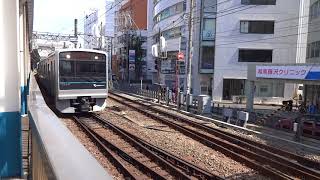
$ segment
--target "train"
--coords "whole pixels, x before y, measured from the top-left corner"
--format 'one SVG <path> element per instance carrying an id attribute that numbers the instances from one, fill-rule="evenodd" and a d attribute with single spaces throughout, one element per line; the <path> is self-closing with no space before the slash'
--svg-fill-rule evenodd
<path id="1" fill-rule="evenodd" d="M 61 113 L 77 113 L 101 111 L 106 107 L 106 101 L 108 94 L 108 54 L 102 51 L 85 49 L 61 49 L 49 54 L 48 57 L 42 60 L 37 63 L 37 75 L 39 82 L 44 89 L 52 105 Z"/>

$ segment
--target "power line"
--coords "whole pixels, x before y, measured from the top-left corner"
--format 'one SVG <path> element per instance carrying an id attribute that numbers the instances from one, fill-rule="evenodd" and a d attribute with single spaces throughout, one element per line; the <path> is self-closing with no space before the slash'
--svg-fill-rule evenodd
<path id="1" fill-rule="evenodd" d="M 83 25 L 87 26 L 91 25 L 91 24 L 96 22 L 97 20 L 98 22 L 98 19 L 104 16 L 105 14 L 106 16 L 106 12 L 107 13 L 120 4 L 125 0 L 122 0 L 118 2 L 119 3 L 114 4 L 107 10 L 99 16 L 97 16 L 99 17 L 95 19 L 91 22 Z"/>
<path id="2" fill-rule="evenodd" d="M 317 25 L 320 25 L 320 22 L 316 23 L 312 23 L 308 22 L 308 23 L 293 25 L 294 26 L 286 26 L 275 29 L 274 28 L 275 32 L 280 32 L 286 29 L 296 27 L 298 28 L 309 27 Z M 232 39 L 237 39 L 238 36 L 239 38 L 239 34 L 234 34 L 236 35 L 231 35 L 217 36 L 217 35 L 214 37 L 219 38 L 225 38 L 223 37 L 227 38 Z M 243 35 L 246 34 L 250 35 L 250 33 L 243 33 Z M 239 32 L 240 28 L 238 28 L 234 30 L 238 30 Z M 273 35 L 271 34 L 264 34 L 267 35 Z"/>
<path id="3" fill-rule="evenodd" d="M 293 20 L 302 18 L 307 17 L 309 16 L 306 15 L 304 16 L 300 16 L 292 18 L 285 19 L 283 20 L 277 21 L 274 23 L 277 23 Z M 234 11 L 230 13 L 221 15 L 222 16 L 216 16 L 216 18 L 225 16 L 231 14 L 241 11 L 251 8 L 258 6 L 256 4 L 255 6 L 251 6 L 247 8 L 238 10 L 239 11 Z M 265 38 L 261 39 L 251 40 L 252 42 L 255 41 L 264 40 L 269 39 L 278 38 L 280 37 L 275 37 L 271 38 Z M 282 36 L 283 37 L 296 35 L 303 34 L 308 34 L 306 33 L 299 33 L 297 34 Z M 289 26 L 287 27 L 282 27 L 281 29 L 293 27 L 295 26 Z M 240 30 L 240 28 L 238 29 L 233 30 L 231 31 Z M 177 23 L 178 24 L 183 21 L 183 20 Z M 299 27 L 301 25 L 294 25 Z M 176 26 L 171 27 L 174 28 L 178 26 Z M 238 43 L 242 41 L 237 41 L 239 42 L 235 42 Z M 221 33 L 225 33 L 223 32 L 218 32 Z M 244 7 L 242 6 L 238 8 Z M 311 23 L 307 23 L 305 24 L 309 24 Z M 233 10 L 236 8 L 232 9 Z M 218 37 L 220 36 L 215 36 Z M 226 36 L 229 37 L 231 36 Z M 198 21 L 197 23 L 199 23 Z M 315 23 L 314 25 L 316 25 Z M 310 33 L 309 31 L 308 33 Z M 265 43 L 267 43 L 266 41 Z"/>
<path id="4" fill-rule="evenodd" d="M 216 44 L 216 46 L 220 46 L 234 44 L 239 44 L 249 42 L 254 42 L 256 41 L 267 40 L 281 38 L 287 37 L 294 36 L 302 34 L 307 34 L 316 32 L 320 32 L 320 28 L 319 30 L 311 31 L 303 33 L 299 33 L 286 35 L 280 36 L 269 38 L 263 38 L 252 40 L 244 41 L 240 41 L 232 43 Z"/>
<path id="5" fill-rule="evenodd" d="M 242 11 L 255 7 L 260 6 L 258 5 L 252 5 L 247 8 L 238 10 L 239 11 L 232 11 L 233 10 L 238 9 L 249 5 L 244 5 L 246 6 L 240 6 L 233 9 L 227 11 L 223 10 L 221 11 L 225 11 L 223 13 L 230 11 L 232 12 L 218 16 L 214 17 L 217 19 L 217 18 L 232 14 L 238 12 Z M 281 20 L 277 21 L 275 21 L 276 24 L 279 23 L 294 20 L 298 19 L 303 18 L 309 17 L 309 15 L 305 15 L 303 16 L 299 16 L 291 18 Z M 230 32 L 238 30 L 240 30 L 240 28 L 236 28 L 238 29 L 234 29 L 218 32 L 214 33 L 216 34 L 225 33 L 227 32 Z M 197 21 L 192 21 L 195 23 L 199 23 L 202 21 L 198 19 L 200 18 L 198 17 L 197 17 L 192 20 L 199 20 Z M 213 16 L 212 15 L 210 16 L 203 16 L 203 18 L 209 17 Z M 221 14 L 222 12 L 220 11 L 215 14 Z M 215 7 L 219 4 L 212 6 L 208 6 L 211 7 Z M 229 1 L 231 0 L 226 0 L 228 1 L 221 2 L 224 3 Z M 200 9 L 195 10 L 198 11 L 202 9 Z M 235 7 L 234 5 L 233 7 Z M 181 20 L 180 22 L 182 22 Z"/>
<path id="6" fill-rule="evenodd" d="M 189 14 L 189 11 L 188 13 L 184 13 L 175 20 L 174 19 L 173 24 L 168 24 L 170 25 L 165 26 L 162 30 L 162 32 L 166 30 L 167 30 L 167 28 L 172 26 L 173 25 L 175 26 L 171 27 L 174 28 L 181 24 L 184 20 L 183 17 L 187 14 Z M 220 2 L 215 5 L 211 6 L 207 6 L 209 7 L 213 7 L 212 8 L 216 7 L 221 4 L 227 3 L 228 2 L 233 0 L 226 0 L 221 2 Z M 192 8 L 192 12 L 194 13 L 201 10 L 202 9 L 196 9 Z M 229 11 L 239 8 L 238 6 L 237 8 L 234 6 L 232 6 L 236 8 L 229 10 Z M 180 21 L 176 22 L 178 19 L 182 18 Z M 225 9 L 222 11 L 227 12 L 229 12 Z M 195 18 L 199 18 L 200 17 L 196 17 L 191 19 L 194 20 Z M 217 14 L 221 11 L 218 12 L 214 14 Z M 175 25 L 174 24 L 175 22 L 177 24 Z M 252 8 L 254 7 L 249 7 Z M 244 7 L 243 5 L 242 7 Z M 192 22 L 194 22 L 193 20 Z"/>

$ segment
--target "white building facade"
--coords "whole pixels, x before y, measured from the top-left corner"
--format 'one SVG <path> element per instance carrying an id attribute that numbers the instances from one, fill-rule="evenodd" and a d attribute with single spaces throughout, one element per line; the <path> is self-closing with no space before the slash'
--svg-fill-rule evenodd
<path id="1" fill-rule="evenodd" d="M 149 11 L 154 14 L 147 16 L 152 18 L 148 19 L 149 26 L 152 30 L 149 29 L 149 42 L 154 45 L 158 43 L 159 34 L 166 39 L 166 56 L 158 58 L 150 56 L 154 60 L 157 73 L 155 75 L 160 83 L 172 88 L 176 88 L 178 83 L 181 90 L 186 90 L 186 65 L 186 61 L 189 56 L 188 49 L 188 40 L 189 36 L 188 19 L 190 8 L 190 1 L 184 0 L 175 0 L 171 1 L 167 0 L 153 0 Z M 193 12 L 192 23 L 193 21 L 192 52 L 192 68 L 191 73 L 192 75 L 191 92 L 196 95 L 203 94 L 211 95 L 212 79 L 214 64 L 215 24 L 216 4 L 216 0 L 194 0 Z M 177 56 L 178 52 L 182 52 L 185 56 L 184 61 L 178 61 Z"/>
<path id="2" fill-rule="evenodd" d="M 221 0 L 217 0 L 217 7 L 216 35 L 215 40 L 215 57 L 212 94 L 213 100 L 218 101 L 227 100 L 231 100 L 233 96 L 241 95 L 245 95 L 246 82 L 247 76 L 247 65 L 251 63 L 271 63 L 278 64 L 303 63 L 306 57 L 305 48 L 307 41 L 305 37 L 307 28 L 300 26 L 308 20 L 299 18 L 300 17 L 306 15 L 300 10 L 305 8 L 307 5 L 299 0 L 266 0 L 262 1 L 254 0 L 236 0 L 224 2 Z M 293 96 L 295 85 L 278 82 L 257 82 L 255 88 L 255 97 L 270 98 L 278 97 L 287 99 Z"/>
<path id="3" fill-rule="evenodd" d="M 98 41 L 97 34 L 100 34 L 99 29 L 99 25 L 98 27 L 99 22 L 98 17 L 99 10 L 97 9 L 91 9 L 84 13 L 86 14 L 84 18 L 84 48 L 92 49 L 98 47 Z"/>
<path id="4" fill-rule="evenodd" d="M 90 9 L 85 12 L 84 23 L 84 48 L 93 49 L 101 49 L 105 50 L 110 51 L 111 49 L 110 45 L 112 37 L 114 37 L 114 16 L 115 10 L 114 5 L 114 1 L 110 0 L 106 0 L 103 8 L 98 8 Z"/>
<path id="5" fill-rule="evenodd" d="M 107 36 L 114 37 L 114 28 L 115 22 L 114 24 L 115 9 L 115 5 L 114 0 L 106 0 L 105 3 L 105 7 L 104 12 L 106 12 L 105 15 L 105 26 L 104 31 L 105 29 L 105 35 Z"/>
<path id="6" fill-rule="evenodd" d="M 186 43 L 185 41 L 182 49 L 181 42 L 182 37 L 187 37 L 185 22 L 186 22 L 183 17 L 187 9 L 187 5 L 185 0 L 152 0 L 148 6 L 151 7 L 148 22 L 149 26 L 149 43 L 153 45 L 158 44 L 160 36 L 164 36 L 166 43 L 166 53 L 165 57 L 148 57 L 153 59 L 154 69 L 156 73 L 154 73 L 154 81 L 167 86 L 171 88 L 175 87 L 179 83 L 180 88 L 184 86 L 185 74 L 185 65 L 184 61 L 180 63 L 179 68 L 180 72 L 176 73 L 177 68 L 176 65 L 178 64 L 177 59 L 177 55 L 179 51 L 186 53 Z M 159 48 L 156 50 L 159 51 Z"/>

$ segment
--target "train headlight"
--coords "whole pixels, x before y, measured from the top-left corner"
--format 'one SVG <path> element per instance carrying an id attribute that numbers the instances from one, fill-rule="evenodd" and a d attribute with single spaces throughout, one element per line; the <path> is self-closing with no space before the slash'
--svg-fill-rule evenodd
<path id="1" fill-rule="evenodd" d="M 71 57 L 70 53 L 69 55 L 68 53 L 66 56 L 67 59 L 70 59 Z"/>
<path id="2" fill-rule="evenodd" d="M 97 60 L 100 58 L 97 56 L 95 56 L 94 59 Z"/>

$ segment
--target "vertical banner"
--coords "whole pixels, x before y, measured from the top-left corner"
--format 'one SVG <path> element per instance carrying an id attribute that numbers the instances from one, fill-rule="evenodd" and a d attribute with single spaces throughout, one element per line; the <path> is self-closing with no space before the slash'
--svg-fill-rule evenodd
<path id="1" fill-rule="evenodd" d="M 129 50 L 129 62 L 135 62 L 135 50 Z"/>

